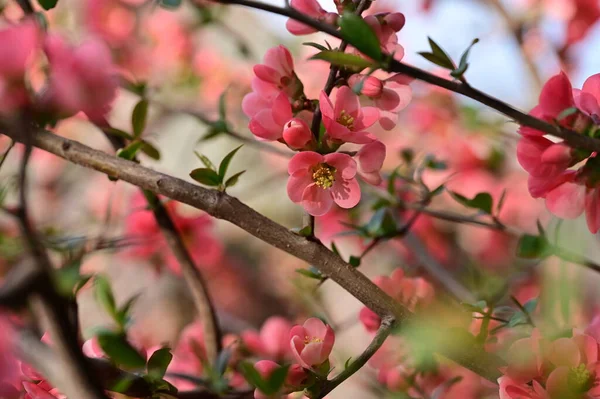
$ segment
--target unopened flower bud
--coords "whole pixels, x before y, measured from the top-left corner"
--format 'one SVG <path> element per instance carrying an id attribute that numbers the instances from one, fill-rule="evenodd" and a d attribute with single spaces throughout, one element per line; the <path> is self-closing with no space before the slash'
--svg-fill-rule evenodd
<path id="1" fill-rule="evenodd" d="M 290 148 L 297 149 L 303 148 L 310 142 L 312 138 L 312 134 L 306 122 L 301 119 L 297 118 L 293 118 L 284 125 L 283 133 L 282 135 L 284 140 Z"/>
<path id="2" fill-rule="evenodd" d="M 389 26 L 396 32 L 400 31 L 404 26 L 406 21 L 404 14 L 397 12 L 395 13 L 391 13 L 385 16 L 384 19 L 385 23 Z"/>

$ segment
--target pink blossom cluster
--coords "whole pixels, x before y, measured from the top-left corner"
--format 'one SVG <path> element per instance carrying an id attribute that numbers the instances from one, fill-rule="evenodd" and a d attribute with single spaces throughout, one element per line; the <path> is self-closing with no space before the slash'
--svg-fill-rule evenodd
<path id="1" fill-rule="evenodd" d="M 260 140 L 279 141 L 298 153 L 289 164 L 288 195 L 293 202 L 301 204 L 310 215 L 321 216 L 331 210 L 334 204 L 346 209 L 354 207 L 360 200 L 361 192 L 357 177 L 369 184 L 379 185 L 382 180 L 380 174 L 387 148 L 373 133 L 377 121 L 382 129 L 390 130 L 396 126 L 397 113 L 409 103 L 412 93 L 408 84 L 411 80 L 401 75 L 393 75 L 382 78 L 371 75 L 355 74 L 337 85 L 332 95 L 322 90 L 317 101 L 306 97 L 303 84 L 294 71 L 293 59 L 289 50 L 280 45 L 267 51 L 263 63 L 254 67 L 255 76 L 252 81 L 252 92 L 245 96 L 242 105 L 244 113 L 250 118 L 249 129 Z M 395 34 L 404 26 L 404 17 L 401 13 L 369 15 L 366 20 L 377 35 L 383 48 L 394 53 L 398 59 L 404 54 Z M 316 18 L 333 19 L 330 13 L 326 13 L 315 0 L 292 1 L 292 6 Z M 294 34 L 306 34 L 312 31 L 295 22 L 288 22 L 288 28 Z M 362 146 L 357 152 L 338 151 L 345 144 L 356 144 Z M 360 86 L 360 96 L 352 90 Z M 322 125 L 317 124 L 322 116 Z"/>
<path id="2" fill-rule="evenodd" d="M 529 174 L 528 186 L 530 194 L 536 198 L 544 198 L 547 208 L 556 216 L 566 219 L 577 218 L 585 211 L 588 228 L 594 234 L 600 229 L 600 216 L 599 179 L 598 171 L 599 161 L 597 154 L 573 149 L 563 142 L 552 141 L 544 136 L 543 132 L 527 127 L 521 127 L 520 132 L 521 136 L 517 149 L 517 157 L 520 164 Z M 531 115 L 551 123 L 555 123 L 583 134 L 595 135 L 600 129 L 600 74 L 589 77 L 585 82 L 581 90 L 573 89 L 567 75 L 562 73 L 551 78 L 544 86 L 540 95 L 539 104 L 531 111 Z"/>
<path id="3" fill-rule="evenodd" d="M 0 30 L 0 54 L 2 61 L 0 68 L 0 101 L 3 116 L 12 115 L 19 111 L 29 110 L 38 116 L 41 121 L 57 119 L 72 116 L 80 111 L 94 122 L 100 121 L 109 110 L 116 93 L 118 84 L 109 50 L 103 42 L 92 38 L 82 42 L 77 46 L 71 46 L 61 36 L 54 34 L 44 34 L 33 19 L 25 19 L 20 23 Z M 35 72 L 40 63 L 42 54 L 46 56 L 48 63 L 48 75 L 36 92 L 32 92 L 32 88 L 36 88 Z"/>
<path id="4" fill-rule="evenodd" d="M 573 334 L 566 337 L 553 338 L 544 337 L 539 330 L 534 330 L 531 336 L 515 341 L 507 351 L 508 365 L 504 371 L 504 375 L 499 380 L 501 399 L 519 399 L 523 398 L 540 399 L 569 398 L 600 398 L 600 381 L 597 374 L 600 369 L 598 322 L 596 318 L 585 331 L 573 330 Z"/>

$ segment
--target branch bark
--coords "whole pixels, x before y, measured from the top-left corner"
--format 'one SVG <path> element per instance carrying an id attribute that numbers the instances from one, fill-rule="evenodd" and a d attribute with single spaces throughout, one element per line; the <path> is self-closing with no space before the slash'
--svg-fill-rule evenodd
<path id="1" fill-rule="evenodd" d="M 238 200 L 224 193 L 214 190 L 206 189 L 171 176 L 151 170 L 140 165 L 93 149 L 82 144 L 44 131 L 39 131 L 32 137 L 34 145 L 69 161 L 100 172 L 200 209 L 217 218 L 229 221 L 261 240 L 317 267 L 324 275 L 328 276 L 382 318 L 392 316 L 400 323 L 410 318 L 412 313 L 388 296 L 366 277 L 320 243 L 308 240 L 258 213 Z M 493 382 L 501 375 L 497 368 L 504 364 L 499 358 L 476 347 L 470 347 L 464 351 L 458 352 L 449 347 L 447 349 L 451 359 Z M 6 132 L 12 139 L 20 140 L 10 132 Z"/>

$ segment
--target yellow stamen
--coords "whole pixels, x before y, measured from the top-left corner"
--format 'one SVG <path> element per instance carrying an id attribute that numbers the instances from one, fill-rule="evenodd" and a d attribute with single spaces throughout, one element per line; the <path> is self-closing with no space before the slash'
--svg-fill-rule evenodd
<path id="1" fill-rule="evenodd" d="M 342 110 L 339 117 L 338 116 L 337 122 L 351 130 L 354 128 L 354 123 L 355 119 L 349 114 L 344 110 Z"/>
<path id="2" fill-rule="evenodd" d="M 335 180 L 335 168 L 331 167 L 332 166 L 322 163 L 317 165 L 317 166 L 313 168 L 312 178 L 316 185 L 322 188 L 322 189 L 326 189 L 330 188 L 333 184 Z"/>

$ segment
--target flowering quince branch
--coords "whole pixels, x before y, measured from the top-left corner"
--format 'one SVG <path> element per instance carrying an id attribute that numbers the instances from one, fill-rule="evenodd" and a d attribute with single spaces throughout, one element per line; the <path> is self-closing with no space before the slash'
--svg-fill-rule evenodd
<path id="1" fill-rule="evenodd" d="M 79 397 L 87 399 L 100 399 L 107 398 L 93 376 L 78 345 L 78 336 L 70 324 L 69 316 L 64 310 L 64 302 L 53 288 L 49 287 L 41 291 L 32 293 L 29 298 L 30 304 L 37 319 L 46 323 L 48 330 L 53 338 L 58 356 L 65 364 L 64 370 L 70 375 L 68 384 L 64 385 L 65 392 L 72 397 Z M 27 191 L 27 167 L 33 147 L 32 142 L 32 131 L 28 128 L 24 128 L 22 133 L 18 134 L 25 145 L 25 149 L 20 166 L 19 177 L 19 205 L 16 213 L 22 232 L 35 264 L 46 282 L 51 281 L 50 274 L 53 267 L 47 253 L 29 219 Z"/>
<path id="2" fill-rule="evenodd" d="M 123 180 L 142 188 L 203 210 L 214 217 L 229 221 L 265 242 L 315 266 L 381 317 L 392 316 L 399 322 L 409 319 L 411 314 L 408 310 L 393 300 L 353 267 L 321 244 L 308 240 L 258 213 L 236 199 L 222 192 L 206 189 L 171 176 L 156 172 L 130 161 L 92 149 L 75 141 L 66 139 L 45 131 L 37 131 L 32 138 L 35 146 L 76 164 L 102 172 L 109 176 Z M 443 353 L 455 361 L 491 381 L 495 381 L 499 375 L 498 367 L 504 365 L 501 359 L 474 346 L 467 346 L 468 350 L 453 351 L 451 333 L 445 345 L 440 346 Z M 21 137 L 7 130 L 5 134 L 18 141 Z"/>
<path id="3" fill-rule="evenodd" d="M 319 393 L 319 398 L 322 398 L 362 368 L 381 347 L 393 330 L 395 326 L 395 319 L 389 316 L 382 318 L 380 327 L 367 348 L 339 374 L 331 380 L 327 381 Z"/>
<path id="4" fill-rule="evenodd" d="M 148 204 L 170 248 L 174 254 L 181 267 L 182 273 L 192 296 L 199 317 L 202 322 L 208 359 L 212 364 L 216 361 L 222 349 L 222 335 L 220 330 L 216 313 L 205 281 L 201 273 L 194 263 L 173 220 L 161 202 L 159 197 L 152 192 L 142 190 Z M 116 151 L 126 146 L 125 139 L 106 134 Z"/>
<path id="5" fill-rule="evenodd" d="M 522 126 L 528 127 L 562 139 L 571 147 L 596 152 L 600 152 L 600 140 L 595 138 L 580 134 L 573 130 L 553 124 L 521 111 L 504 102 L 474 88 L 468 84 L 443 78 L 396 60 L 384 53 L 383 58 L 388 60 L 380 66 L 386 71 L 400 73 L 411 77 L 468 97 L 497 111 L 509 117 Z M 345 39 L 335 26 L 310 17 L 292 8 L 284 8 L 250 0 L 218 0 L 217 3 L 228 4 L 235 4 L 262 10 L 291 18 L 322 32 L 326 33 L 341 40 Z"/>

